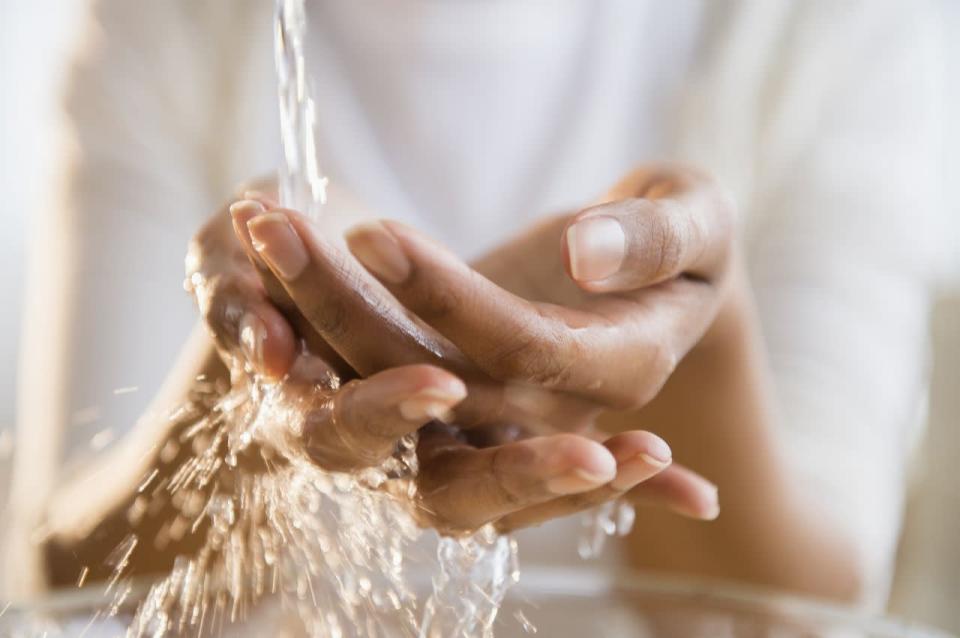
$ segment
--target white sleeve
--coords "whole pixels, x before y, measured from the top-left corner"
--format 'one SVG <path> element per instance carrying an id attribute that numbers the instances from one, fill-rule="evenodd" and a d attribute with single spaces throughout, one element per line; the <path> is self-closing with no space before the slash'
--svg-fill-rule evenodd
<path id="1" fill-rule="evenodd" d="M 750 203 L 748 254 L 787 435 L 787 452 L 825 516 L 833 517 L 857 539 L 873 600 L 882 600 L 892 572 L 911 447 L 921 420 L 927 387 L 928 327 L 935 275 L 943 257 L 938 190 L 939 101 L 936 59 L 937 33 L 928 5 L 911 3 L 899 8 L 890 3 L 823 3 L 803 3 L 794 19 L 783 65 L 777 68 L 759 147 L 757 198 Z"/>
<path id="2" fill-rule="evenodd" d="M 190 236 L 229 196 L 239 181 L 262 173 L 276 159 L 252 152 L 249 141 L 240 139 L 249 123 L 251 87 L 271 97 L 261 81 L 273 82 L 273 77 L 247 77 L 251 67 L 259 72 L 269 68 L 258 61 L 270 59 L 270 3 L 254 0 L 195 2 L 191 0 L 95 0 L 91 5 L 82 43 L 68 78 L 65 97 L 62 163 L 51 182 L 50 198 L 36 221 L 21 351 L 19 410 L 11 505 L 18 530 L 11 530 L 7 545 L 10 555 L 31 561 L 22 543 L 40 515 L 36 510 L 63 473 L 64 459 L 89 454 L 91 434 L 106 430 L 119 437 L 134 424 L 158 387 L 197 319 L 191 301 L 182 288 L 183 260 Z M 27 565 L 17 586 L 28 591 L 32 586 Z"/>
<path id="3" fill-rule="evenodd" d="M 133 0 L 101 0 L 95 3 L 84 46 L 68 81 L 65 109 L 71 147 L 59 197 L 51 213 L 49 232 L 63 241 L 56 255 L 46 255 L 57 267 L 48 271 L 48 281 L 33 281 L 35 287 L 57 290 L 57 330 L 63 330 L 62 354 L 51 353 L 41 344 L 27 342 L 28 356 L 56 358 L 47 371 L 62 378 L 63 385 L 52 400 L 61 403 L 66 427 L 65 452 L 77 450 L 97 431 L 111 427 L 119 434 L 129 427 L 155 391 L 197 316 L 181 286 L 184 253 L 190 236 L 236 187 L 235 163 L 228 152 L 241 110 L 230 102 L 250 48 L 236 45 L 248 38 L 247 29 L 270 30 L 270 23 L 251 25 L 246 2 L 227 3 Z"/>
<path id="4" fill-rule="evenodd" d="M 65 97 L 62 163 L 51 182 L 49 202 L 35 226 L 21 353 L 19 412 L 11 495 L 12 518 L 23 528 L 36 523 L 36 509 L 63 473 L 64 459 L 91 453 L 90 439 L 104 429 L 118 437 L 130 428 L 156 391 L 194 323 L 196 314 L 181 286 L 187 242 L 202 220 L 211 215 L 236 186 L 237 173 L 258 163 L 239 161 L 228 152 L 247 110 L 230 102 L 253 41 L 270 41 L 269 11 L 252 10 L 259 1 L 197 2 L 190 0 L 96 0 L 92 5 L 79 54 L 69 74 Z M 267 21 L 251 21 L 253 14 Z"/>

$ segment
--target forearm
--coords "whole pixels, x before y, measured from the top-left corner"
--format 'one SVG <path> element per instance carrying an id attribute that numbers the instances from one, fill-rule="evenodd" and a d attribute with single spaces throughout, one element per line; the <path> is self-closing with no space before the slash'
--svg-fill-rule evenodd
<path id="1" fill-rule="evenodd" d="M 161 450 L 166 441 L 178 438 L 178 434 L 204 416 L 196 411 L 202 407 L 193 398 L 198 376 L 203 375 L 205 383 L 228 386 L 228 375 L 214 347 L 210 331 L 217 333 L 221 349 L 239 351 L 239 330 L 235 322 L 228 329 L 223 323 L 237 320 L 227 315 L 228 308 L 233 316 L 251 300 L 237 294 L 239 282 L 245 276 L 234 264 L 246 260 L 235 236 L 230 214 L 222 209 L 196 234 L 188 260 L 188 275 L 198 273 L 200 284 L 190 275 L 191 286 L 206 286 L 195 291 L 206 327 L 199 323 L 160 392 L 128 437 L 109 454 L 97 460 L 80 478 L 61 487 L 50 501 L 46 524 L 51 533 L 44 547 L 44 564 L 52 585 L 72 584 L 83 567 L 89 567 L 91 579 L 110 574 L 103 561 L 128 533 L 137 534 L 141 544 L 131 558 L 130 573 L 155 573 L 167 570 L 178 553 L 190 552 L 189 545 L 202 539 L 202 533 L 172 539 L 166 529 L 179 527 L 180 511 L 168 500 L 153 498 L 147 512 L 139 504 L 147 501 L 136 489 L 156 469 L 147 494 L 163 483 L 163 479 L 178 468 L 189 452 L 187 444 L 172 458 L 164 458 Z M 332 237 L 338 237 L 348 227 L 369 218 L 369 214 L 346 193 L 332 189 L 329 213 L 324 219 L 325 231 Z M 269 178 L 246 185 L 274 198 L 275 184 Z M 168 415 L 183 405 L 194 406 L 178 420 L 172 422 Z"/>
<path id="2" fill-rule="evenodd" d="M 46 526 L 49 533 L 43 546 L 43 559 L 49 585 L 53 587 L 75 584 L 82 569 L 88 567 L 90 580 L 103 578 L 111 572 L 105 561 L 110 552 L 130 533 L 138 534 L 141 545 L 149 545 L 159 525 L 172 519 L 164 509 L 146 512 L 137 520 L 131 522 L 131 508 L 139 495 L 138 488 L 156 467 L 159 473 L 150 482 L 155 487 L 165 478 L 161 474 L 176 470 L 177 457 L 160 461 L 162 445 L 199 417 L 195 411 L 173 420 L 170 415 L 179 407 L 187 404 L 199 378 L 210 384 L 225 378 L 226 371 L 219 359 L 206 330 L 198 324 L 163 386 L 131 433 L 108 453 L 101 456 L 78 478 L 60 487 L 51 498 L 47 512 Z M 157 573 L 169 567 L 177 553 L 186 549 L 175 542 L 165 547 L 141 547 L 131 556 L 130 573 Z"/>
<path id="3" fill-rule="evenodd" d="M 656 399 L 638 413 L 612 416 L 609 426 L 616 429 L 643 427 L 661 434 L 672 446 L 675 458 L 718 484 L 722 514 L 712 523 L 689 520 L 657 510 L 645 511 L 630 540 L 630 553 L 635 566 L 766 584 L 807 593 L 845 599 L 856 598 L 860 589 L 860 567 L 852 538 L 816 511 L 813 498 L 808 497 L 799 477 L 792 475 L 780 434 L 771 381 L 759 328 L 745 276 L 741 270 L 722 312 L 703 342 L 683 361 Z"/>

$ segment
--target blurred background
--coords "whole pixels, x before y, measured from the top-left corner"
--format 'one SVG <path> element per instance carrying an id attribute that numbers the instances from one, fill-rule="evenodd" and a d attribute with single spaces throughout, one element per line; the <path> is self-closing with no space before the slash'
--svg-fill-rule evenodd
<path id="1" fill-rule="evenodd" d="M 38 209 L 50 173 L 58 103 L 68 50 L 79 26 L 84 0 L 0 0 L 0 191 L 5 199 L 0 236 L 0 451 L 0 486 L 6 486 L 13 448 L 12 432 L 17 408 L 17 357 L 20 331 L 24 320 L 21 307 L 26 285 L 30 250 L 42 250 L 43 239 L 34 233 Z M 921 452 L 927 460 L 914 475 L 891 607 L 891 611 L 960 632 L 960 561 L 960 508 L 957 504 L 960 484 L 955 464 L 960 456 L 960 291 L 956 276 L 945 283 L 931 328 L 935 336 L 934 371 L 927 433 Z M 944 58 L 948 115 L 960 112 L 960 1 L 942 0 L 947 54 Z M 960 116 L 950 120 L 943 176 L 951 196 L 960 177 Z M 960 237 L 955 237 L 953 274 L 960 273 Z M 948 199 L 954 221 L 960 219 L 960 198 Z M 145 392 L 134 401 L 147 402 L 150 394 Z M 944 502 L 953 502 L 953 510 L 944 510 Z M 942 560 L 948 550 L 954 560 Z"/>

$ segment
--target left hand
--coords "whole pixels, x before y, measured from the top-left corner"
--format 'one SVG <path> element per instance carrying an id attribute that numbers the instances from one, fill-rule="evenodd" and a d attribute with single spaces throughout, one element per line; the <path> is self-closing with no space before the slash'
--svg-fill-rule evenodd
<path id="1" fill-rule="evenodd" d="M 450 341 L 476 365 L 493 378 L 579 397 L 606 408 L 637 409 L 652 399 L 687 352 L 698 343 L 712 323 L 721 304 L 733 251 L 731 207 L 712 180 L 690 170 L 671 168 L 636 170 L 615 186 L 600 205 L 540 225 L 470 267 L 448 251 L 405 225 L 389 221 L 356 229 L 347 239 L 352 252 L 398 301 Z"/>

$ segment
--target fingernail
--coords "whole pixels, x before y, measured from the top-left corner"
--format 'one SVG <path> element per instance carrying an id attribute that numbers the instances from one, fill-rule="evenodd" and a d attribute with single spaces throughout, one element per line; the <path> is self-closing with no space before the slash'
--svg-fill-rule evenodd
<path id="1" fill-rule="evenodd" d="M 275 201 L 273 197 L 268 195 L 261 191 L 257 190 L 246 190 L 243 194 L 244 200 L 253 200 L 264 205 L 275 205 Z"/>
<path id="2" fill-rule="evenodd" d="M 235 232 L 248 254 L 256 258 L 257 253 L 254 248 L 248 227 L 248 223 L 257 216 L 265 212 L 264 206 L 259 202 L 247 197 L 246 199 L 235 202 L 229 208 Z"/>
<path id="3" fill-rule="evenodd" d="M 267 213 L 253 218 L 247 225 L 250 232 L 254 249 L 282 279 L 289 281 L 296 279 L 303 271 L 309 262 L 309 257 L 305 246 L 294 228 L 282 213 Z"/>
<path id="4" fill-rule="evenodd" d="M 401 415 L 405 420 L 412 421 L 444 420 L 448 417 L 452 407 L 462 400 L 465 396 L 465 391 L 461 394 L 447 392 L 438 388 L 430 388 L 421 391 L 414 395 L 398 403 L 398 409 Z"/>
<path id="5" fill-rule="evenodd" d="M 672 451 L 668 444 L 663 439 L 653 436 L 649 438 L 647 450 L 639 456 L 646 457 L 653 464 L 665 465 L 670 463 L 672 459 Z"/>
<path id="6" fill-rule="evenodd" d="M 358 225 L 347 234 L 347 243 L 354 256 L 372 273 L 379 278 L 391 283 L 401 283 L 409 276 L 411 268 L 410 262 L 402 250 L 396 238 L 379 223 Z"/>
<path id="7" fill-rule="evenodd" d="M 247 312 L 243 317 L 239 325 L 240 333 L 240 342 L 242 351 L 246 359 L 258 370 L 263 370 L 264 366 L 264 355 L 263 355 L 264 343 L 267 335 L 265 326 L 262 320 L 251 312 Z"/>
<path id="8" fill-rule="evenodd" d="M 653 476 L 662 469 L 670 465 L 671 460 L 663 461 L 645 453 L 642 453 L 618 465 L 617 475 L 609 484 L 617 490 L 626 490 Z"/>
<path id="9" fill-rule="evenodd" d="M 260 213 L 265 212 L 265 209 L 261 202 L 257 201 L 250 197 L 245 197 L 245 199 L 239 200 L 230 205 L 229 210 L 233 218 L 246 216 L 251 218 Z M 249 219 L 244 220 L 249 222 Z"/>
<path id="10" fill-rule="evenodd" d="M 549 479 L 546 483 L 546 488 L 552 493 L 558 495 L 565 495 L 579 493 L 595 489 L 609 482 L 613 477 L 591 473 L 580 468 L 576 468 L 560 476 Z"/>
<path id="11" fill-rule="evenodd" d="M 705 512 L 703 518 L 706 520 L 714 520 L 720 515 L 720 508 L 718 494 L 718 488 L 714 485 L 714 490 L 713 499 L 710 505 Z"/>
<path id="12" fill-rule="evenodd" d="M 607 216 L 594 216 L 580 220 L 567 229 L 566 238 L 571 274 L 576 281 L 595 281 L 604 279 L 618 272 L 625 256 L 626 248 L 626 236 L 620 223 L 614 218 Z"/>

